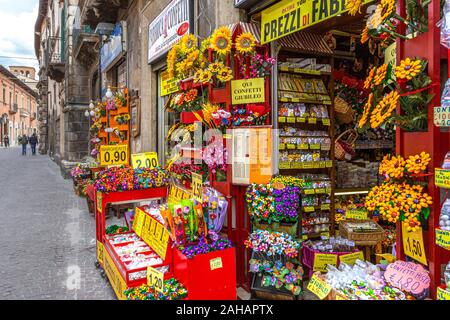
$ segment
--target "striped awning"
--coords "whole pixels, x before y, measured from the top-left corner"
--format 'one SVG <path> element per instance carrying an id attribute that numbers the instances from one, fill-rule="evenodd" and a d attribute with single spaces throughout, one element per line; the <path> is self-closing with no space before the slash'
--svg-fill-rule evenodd
<path id="1" fill-rule="evenodd" d="M 323 35 L 303 32 L 297 32 L 278 39 L 278 44 L 282 47 L 289 49 L 294 49 L 304 53 L 313 54 L 330 55 L 334 54 L 330 48 L 327 44 L 325 40 Z"/>
<path id="2" fill-rule="evenodd" d="M 247 33 L 251 33 L 255 38 L 257 44 L 259 44 L 261 40 L 261 32 L 260 27 L 256 24 L 252 23 L 238 22 L 240 23 L 236 23 L 228 25 L 228 27 L 231 31 L 233 35 L 239 26 L 240 27 L 241 31 Z"/>

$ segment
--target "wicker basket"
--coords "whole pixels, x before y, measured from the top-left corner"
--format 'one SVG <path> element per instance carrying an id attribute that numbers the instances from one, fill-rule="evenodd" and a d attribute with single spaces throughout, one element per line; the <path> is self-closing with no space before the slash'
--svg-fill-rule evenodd
<path id="1" fill-rule="evenodd" d="M 335 117 L 338 121 L 344 124 L 347 124 L 353 122 L 355 116 L 355 112 L 351 107 L 345 100 L 338 96 L 336 96 L 334 101 L 334 105 Z"/>
<path id="2" fill-rule="evenodd" d="M 350 160 L 353 154 L 347 152 L 343 146 L 344 145 L 346 145 L 348 149 L 352 149 L 356 140 L 357 140 L 358 136 L 358 135 L 357 131 L 353 129 L 349 129 L 340 134 L 335 140 L 335 159 L 340 160 L 346 160 L 344 159 Z"/>
<path id="3" fill-rule="evenodd" d="M 340 223 L 339 234 L 343 237 L 349 240 L 354 241 L 356 245 L 375 245 L 380 241 L 384 240 L 385 234 L 384 229 L 376 223 L 372 221 L 376 226 L 377 231 L 369 232 L 357 232 L 349 231 L 347 225 L 348 223 L 361 222 L 367 222 L 367 220 L 347 220 Z"/>

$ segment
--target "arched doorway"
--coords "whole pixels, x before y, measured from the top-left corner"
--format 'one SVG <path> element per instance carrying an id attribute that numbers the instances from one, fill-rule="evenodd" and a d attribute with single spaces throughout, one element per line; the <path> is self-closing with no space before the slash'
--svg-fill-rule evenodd
<path id="1" fill-rule="evenodd" d="M 3 146 L 4 144 L 4 137 L 8 135 L 9 135 L 9 128 L 8 130 L 9 123 L 8 116 L 5 112 L 0 118 L 0 145 Z"/>

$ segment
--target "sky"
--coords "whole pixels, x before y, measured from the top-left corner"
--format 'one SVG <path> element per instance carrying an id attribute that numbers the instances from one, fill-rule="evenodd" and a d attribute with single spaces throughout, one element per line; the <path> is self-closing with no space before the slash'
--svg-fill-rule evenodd
<path id="1" fill-rule="evenodd" d="M 0 0 L 0 64 L 6 67 L 11 65 L 32 66 L 38 69 L 38 60 L 20 59 L 15 58 L 11 59 L 2 58 L 1 56 L 16 57 L 36 58 L 34 50 L 34 27 L 37 16 L 39 0 Z"/>

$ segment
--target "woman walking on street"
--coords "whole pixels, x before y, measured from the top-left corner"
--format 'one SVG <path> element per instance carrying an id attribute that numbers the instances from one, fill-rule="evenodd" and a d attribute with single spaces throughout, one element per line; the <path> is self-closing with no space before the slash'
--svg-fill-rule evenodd
<path id="1" fill-rule="evenodd" d="M 19 144 L 23 145 L 22 146 L 22 155 L 26 155 L 26 149 L 28 142 L 28 138 L 24 133 L 22 137 L 19 137 Z"/>
<path id="2" fill-rule="evenodd" d="M 4 138 L 4 144 L 5 148 L 8 148 L 9 146 L 9 139 L 8 135 L 5 135 Z"/>

